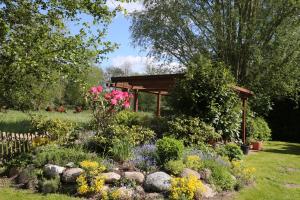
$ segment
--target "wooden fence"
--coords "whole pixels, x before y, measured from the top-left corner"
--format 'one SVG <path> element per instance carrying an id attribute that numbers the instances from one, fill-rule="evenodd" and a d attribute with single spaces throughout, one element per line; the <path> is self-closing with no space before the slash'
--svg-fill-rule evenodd
<path id="1" fill-rule="evenodd" d="M 16 133 L 4 132 L 0 132 L 0 160 L 6 160 L 12 158 L 12 157 L 24 152 L 28 152 L 32 149 L 34 141 L 41 138 L 48 138 L 48 134 L 30 133 Z"/>

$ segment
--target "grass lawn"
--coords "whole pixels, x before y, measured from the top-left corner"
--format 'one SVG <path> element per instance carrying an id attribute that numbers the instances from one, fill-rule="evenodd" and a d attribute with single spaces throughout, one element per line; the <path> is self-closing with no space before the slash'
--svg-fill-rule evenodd
<path id="1" fill-rule="evenodd" d="M 64 195 L 53 194 L 45 195 L 34 193 L 28 190 L 17 190 L 10 188 L 0 188 L 0 200 L 79 200 L 79 198 L 74 198 Z"/>
<path id="2" fill-rule="evenodd" d="M 251 187 L 245 188 L 235 195 L 234 199 L 237 200 L 296 200 L 300 199 L 300 144 L 293 143 L 279 142 L 270 142 L 265 145 L 264 151 L 256 153 L 253 153 L 245 158 L 245 165 L 256 167 L 256 183 Z"/>
<path id="3" fill-rule="evenodd" d="M 20 111 L 9 110 L 5 113 L 1 113 L 0 111 L 0 131 L 9 132 L 27 132 L 31 129 L 30 122 L 30 118 L 28 114 Z M 36 114 L 40 114 L 44 116 L 46 116 L 50 118 L 56 118 L 68 120 L 81 124 L 87 123 L 91 118 L 91 114 L 89 111 L 85 111 L 80 113 L 75 113 L 74 114 L 72 110 L 70 110 L 66 113 L 51 112 L 41 111 L 32 111 L 29 113 Z"/>

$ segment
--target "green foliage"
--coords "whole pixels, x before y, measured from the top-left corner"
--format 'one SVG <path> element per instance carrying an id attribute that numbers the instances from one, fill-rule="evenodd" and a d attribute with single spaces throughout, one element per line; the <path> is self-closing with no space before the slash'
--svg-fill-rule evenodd
<path id="1" fill-rule="evenodd" d="M 108 140 L 116 138 L 117 139 L 122 139 L 127 136 L 131 143 L 135 145 L 143 144 L 148 142 L 155 137 L 155 133 L 151 129 L 143 127 L 143 126 L 136 125 L 132 125 L 131 127 L 123 125 L 113 125 L 109 127 L 108 136 L 109 134 Z"/>
<path id="2" fill-rule="evenodd" d="M 116 115 L 113 120 L 113 123 L 117 125 L 123 125 L 131 127 L 131 126 L 136 125 L 141 125 L 143 120 L 144 116 L 142 113 L 130 111 L 131 110 L 123 110 L 116 114 Z"/>
<path id="3" fill-rule="evenodd" d="M 42 193 L 46 194 L 50 193 L 54 193 L 58 192 L 60 185 L 60 177 L 58 176 L 52 179 L 44 179 L 40 181 L 39 185 L 39 189 Z"/>
<path id="4" fill-rule="evenodd" d="M 178 80 L 171 95 L 170 104 L 176 112 L 185 114 L 189 116 L 198 117 L 206 123 L 210 124 L 214 127 L 216 132 L 220 132 L 225 140 L 233 140 L 239 138 L 239 134 L 241 118 L 240 101 L 237 95 L 230 86 L 235 84 L 234 79 L 230 71 L 221 63 L 215 63 L 201 56 L 196 56 L 190 63 L 184 79 Z"/>
<path id="5" fill-rule="evenodd" d="M 248 128 L 249 134 L 251 138 L 252 139 L 258 141 L 266 141 L 270 139 L 271 137 L 271 130 L 268 125 L 268 123 L 263 119 L 265 118 L 259 117 L 254 117 L 256 118 L 252 118 L 248 124 Z"/>
<path id="6" fill-rule="evenodd" d="M 67 121 L 62 120 L 57 118 L 50 119 L 44 116 L 40 115 L 32 115 L 31 118 L 31 124 L 34 130 L 40 132 L 45 133 L 49 133 L 52 140 L 56 140 L 60 143 L 66 142 L 72 131 L 74 131 L 75 125 L 73 122 Z"/>
<path id="7" fill-rule="evenodd" d="M 183 153 L 184 147 L 183 142 L 179 140 L 169 137 L 162 137 L 164 138 L 160 139 L 156 142 L 157 152 L 158 158 L 160 163 L 163 164 L 170 160 L 177 160 L 181 158 Z"/>
<path id="8" fill-rule="evenodd" d="M 217 133 L 213 127 L 200 120 L 198 117 L 192 117 L 182 116 L 176 118 L 168 123 L 169 125 L 169 134 L 175 137 L 184 141 L 185 145 L 189 146 L 190 145 L 198 145 L 205 142 L 209 142 L 210 140 L 214 140 L 218 139 L 222 136 L 221 135 Z"/>
<path id="9" fill-rule="evenodd" d="M 118 139 L 114 139 L 112 142 L 112 146 L 109 151 L 109 152 L 114 160 L 124 162 L 124 161 L 128 161 L 131 157 L 133 153 L 133 145 L 131 142 L 131 140 L 125 137 L 126 138 Z"/>
<path id="10" fill-rule="evenodd" d="M 187 168 L 188 168 L 192 169 L 196 171 L 200 171 L 203 167 L 203 164 L 201 158 L 197 155 L 189 155 L 185 157 L 184 162 Z"/>
<path id="11" fill-rule="evenodd" d="M 37 148 L 34 153 L 35 154 L 35 158 L 33 161 L 34 164 L 39 167 L 43 167 L 44 165 L 49 163 L 63 166 L 70 162 L 74 162 L 75 164 L 79 164 L 81 161 L 86 160 L 95 160 L 99 162 L 100 158 L 98 158 L 96 154 L 84 152 L 82 149 L 76 148 L 65 148 L 60 146 L 54 145 L 48 145 L 46 146 Z"/>
<path id="12" fill-rule="evenodd" d="M 236 183 L 236 181 L 232 175 L 231 174 L 229 169 L 228 168 L 218 164 L 218 163 L 212 160 L 205 160 L 204 163 L 204 167 L 210 169 L 212 172 L 212 174 L 209 180 L 210 183 L 214 184 L 217 188 L 217 190 L 233 190 Z"/>
<path id="13" fill-rule="evenodd" d="M 236 159 L 237 160 L 241 160 L 243 156 L 243 153 L 239 145 L 238 145 L 234 143 L 228 143 L 225 145 L 220 147 L 219 146 L 217 150 L 216 150 L 219 155 L 223 156 L 227 156 L 229 159 L 231 161 Z"/>
<path id="14" fill-rule="evenodd" d="M 183 170 L 186 166 L 181 159 L 179 160 L 171 160 L 167 161 L 164 165 L 164 169 L 168 171 L 170 173 L 174 175 L 179 175 Z"/>
<path id="15" fill-rule="evenodd" d="M 29 164 L 32 162 L 32 155 L 28 153 L 21 153 L 21 154 L 14 157 L 4 164 L 9 167 L 9 169 L 13 167 L 17 167 L 24 168 Z"/>
<path id="16" fill-rule="evenodd" d="M 134 44 L 141 46 L 150 51 L 151 55 L 169 61 L 173 59 L 186 66 L 192 57 L 199 53 L 204 56 L 208 56 L 210 59 L 224 62 L 234 75 L 239 85 L 243 85 L 253 90 L 256 94 L 251 103 L 260 114 L 266 114 L 272 106 L 272 99 L 284 96 L 295 98 L 299 95 L 299 81 L 300 71 L 298 65 L 300 56 L 299 52 L 300 40 L 299 29 L 300 25 L 299 16 L 299 1 L 292 0 L 282 1 L 259 1 L 255 2 L 241 1 L 196 1 L 192 0 L 160 1 L 144 0 L 145 12 L 138 12 L 133 15 L 133 22 L 131 27 Z"/>

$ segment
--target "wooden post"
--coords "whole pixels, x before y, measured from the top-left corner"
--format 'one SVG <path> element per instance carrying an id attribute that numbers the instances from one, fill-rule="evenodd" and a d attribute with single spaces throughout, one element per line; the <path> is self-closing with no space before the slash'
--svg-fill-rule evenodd
<path id="1" fill-rule="evenodd" d="M 242 97 L 243 114 L 242 119 L 242 126 L 243 142 L 244 146 L 246 143 L 246 111 L 247 107 L 246 109 L 247 103 L 247 99 L 246 97 Z"/>
<path id="2" fill-rule="evenodd" d="M 159 118 L 160 114 L 161 100 L 161 92 L 158 92 L 157 97 L 157 105 L 156 116 L 158 116 Z"/>
<path id="3" fill-rule="evenodd" d="M 138 90 L 134 90 L 134 107 L 133 105 L 134 112 L 138 112 Z"/>

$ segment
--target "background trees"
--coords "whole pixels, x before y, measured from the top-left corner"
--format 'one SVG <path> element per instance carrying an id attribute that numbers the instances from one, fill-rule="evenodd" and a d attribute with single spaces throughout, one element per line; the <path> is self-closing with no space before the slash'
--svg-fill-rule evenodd
<path id="1" fill-rule="evenodd" d="M 168 0 L 164 1 L 144 0 L 145 11 L 133 14 L 132 37 L 135 44 L 149 49 L 152 55 L 164 59 L 175 60 L 186 65 L 196 53 L 208 57 L 214 61 L 220 61 L 226 64 L 234 75 L 239 85 L 243 85 L 255 91 L 256 95 L 252 105 L 259 114 L 265 114 L 271 107 L 271 99 L 285 96 L 294 97 L 299 94 L 299 79 L 300 75 L 299 64 L 300 28 L 299 11 L 300 5 L 299 1 L 290 0 L 286 1 L 261 1 L 257 0 L 245 1 L 228 0 L 224 1 L 194 0 Z"/>
<path id="2" fill-rule="evenodd" d="M 114 10 L 110 10 L 103 0 L 90 1 L 70 0 L 61 1 L 53 0 L 48 1 L 40 0 L 2 0 L 0 3 L 0 64 L 0 104 L 19 109 L 38 109 L 52 102 L 63 90 L 66 83 L 70 89 L 72 83 L 83 82 L 95 63 L 99 63 L 106 54 L 114 49 L 116 45 L 108 41 L 103 40 L 105 35 L 107 26 L 120 8 Z M 68 23 L 77 23 L 80 30 L 75 33 L 69 31 L 66 25 Z M 91 26 L 96 27 L 96 31 L 91 32 Z M 85 20 L 84 16 L 89 16 L 90 21 Z M 79 84 L 76 86 L 83 86 L 83 84 Z"/>

